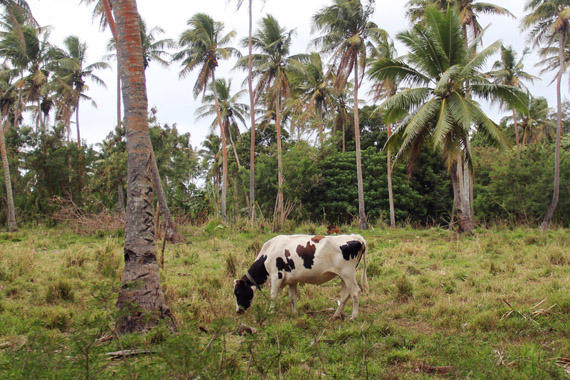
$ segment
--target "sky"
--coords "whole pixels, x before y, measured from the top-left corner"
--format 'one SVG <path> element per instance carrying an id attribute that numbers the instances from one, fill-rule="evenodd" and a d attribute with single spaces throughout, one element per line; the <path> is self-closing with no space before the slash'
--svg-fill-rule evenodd
<path id="1" fill-rule="evenodd" d="M 176 125 L 180 133 L 190 133 L 192 146 L 200 148 L 201 143 L 210 132 L 211 121 L 206 119 L 196 120 L 195 110 L 200 106 L 200 97 L 195 100 L 191 92 L 198 73 L 193 73 L 181 79 L 179 73 L 181 68 L 177 62 L 167 68 L 152 62 L 146 73 L 149 108 L 156 107 L 158 121 L 162 124 Z M 187 27 L 187 22 L 196 12 L 208 13 L 213 19 L 224 23 L 226 33 L 234 29 L 238 34 L 232 46 L 239 46 L 239 42 L 248 35 L 248 23 L 247 0 L 240 10 L 236 10 L 237 0 L 137 0 L 138 9 L 149 29 L 158 25 L 166 31 L 156 38 L 171 38 L 176 40 Z M 98 20 L 92 17 L 93 5 L 79 4 L 79 0 L 27 0 L 33 14 L 41 26 L 51 26 L 50 42 L 62 47 L 65 36 L 75 35 L 87 44 L 87 63 L 101 61 L 106 53 L 106 45 L 111 37 L 110 30 L 100 31 Z M 308 52 L 308 44 L 317 34 L 311 34 L 311 18 L 316 11 L 331 4 L 331 0 L 289 0 L 285 1 L 267 0 L 253 0 L 254 31 L 260 19 L 268 14 L 275 16 L 283 28 L 296 29 L 291 54 Z M 116 62 L 110 62 L 112 69 L 98 72 L 98 76 L 108 85 L 105 89 L 91 82 L 87 93 L 97 104 L 97 108 L 92 107 L 91 103 L 85 102 L 80 105 L 81 138 L 89 145 L 100 142 L 113 130 L 116 123 Z M 493 0 L 494 4 L 508 8 L 518 19 L 494 16 L 479 16 L 479 23 L 487 28 L 483 42 L 485 46 L 499 39 L 507 46 L 512 46 L 520 56 L 523 49 L 528 46 L 525 33 L 520 31 L 519 24 L 523 14 L 524 0 Z M 376 8 L 372 20 L 392 36 L 409 28 L 410 24 L 405 17 L 405 5 L 408 0 L 376 0 Z M 247 72 L 232 69 L 234 61 L 222 61 L 216 72 L 216 78 L 231 78 L 233 92 L 237 91 L 246 78 Z M 549 85 L 555 74 L 549 73 L 533 85 L 527 83 L 533 95 L 546 97 L 551 107 L 555 106 L 555 85 Z M 539 77 L 539 69 L 534 66 L 538 59 L 532 54 L 525 62 L 525 70 Z M 482 105 L 497 123 L 505 113 L 496 106 Z M 397 44 L 398 54 L 405 54 L 403 48 Z M 372 101 L 366 97 L 366 93 L 360 92 L 369 105 Z M 242 102 L 248 104 L 248 97 L 243 97 Z M 247 49 L 241 49 L 243 55 L 247 54 Z M 247 127 L 239 126 L 242 133 Z"/>

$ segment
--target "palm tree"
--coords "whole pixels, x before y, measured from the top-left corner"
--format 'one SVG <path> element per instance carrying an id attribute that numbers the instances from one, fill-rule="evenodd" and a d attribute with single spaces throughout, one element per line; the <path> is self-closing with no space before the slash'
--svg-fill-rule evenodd
<path id="1" fill-rule="evenodd" d="M 283 186 L 284 182 L 282 162 L 281 130 L 282 114 L 282 101 L 290 96 L 291 90 L 288 72 L 295 57 L 289 57 L 293 30 L 288 31 L 280 26 L 277 20 L 272 15 L 268 15 L 261 20 L 260 25 L 252 38 L 253 49 L 260 52 L 252 55 L 253 78 L 257 78 L 257 83 L 254 91 L 257 102 L 262 96 L 268 110 L 274 110 L 274 117 L 277 134 L 278 174 L 278 192 L 276 206 L 275 219 L 276 223 L 284 223 Z M 238 63 L 238 67 L 245 67 L 246 61 L 242 58 Z"/>
<path id="2" fill-rule="evenodd" d="M 468 32 L 470 29 L 472 37 L 472 41 L 476 39 L 483 29 L 477 20 L 478 14 L 488 14 L 509 16 L 514 18 L 514 15 L 506 9 L 494 4 L 485 2 L 476 2 L 473 0 L 409 0 L 407 4 L 407 15 L 411 22 L 415 23 L 424 19 L 426 7 L 435 6 L 444 11 L 449 7 L 457 7 L 466 41 L 469 41 Z"/>
<path id="3" fill-rule="evenodd" d="M 90 4 L 94 2 L 96 3 L 93 13 L 93 19 L 99 18 L 100 29 L 103 31 L 106 29 L 107 25 L 112 32 L 113 40 L 116 44 L 117 39 L 117 35 L 116 28 L 112 11 L 112 6 L 110 0 L 80 0 L 80 4 L 83 3 Z M 121 96 L 120 75 L 120 71 L 118 67 L 118 59 L 117 61 L 117 126 L 121 123 L 122 118 L 121 113 Z"/>
<path id="4" fill-rule="evenodd" d="M 375 43 L 371 59 L 370 65 L 374 65 L 374 62 L 379 59 L 390 58 L 394 58 L 397 53 L 392 39 L 386 34 L 381 36 Z M 400 84 L 389 79 L 387 79 L 373 83 L 372 89 L 375 101 L 388 98 L 396 94 L 399 85 Z M 389 199 L 390 221 L 391 227 L 395 227 L 395 212 L 392 179 L 392 153 L 389 148 L 387 151 L 387 169 L 388 189 Z M 387 128 L 388 139 L 391 137 L 392 125 L 388 123 Z"/>
<path id="5" fill-rule="evenodd" d="M 218 95 L 218 101 L 223 122 L 224 132 L 229 138 L 239 170 L 241 166 L 235 145 L 232 130 L 235 129 L 239 132 L 237 127 L 238 121 L 245 125 L 245 119 L 248 115 L 249 111 L 249 107 L 245 104 L 238 102 L 238 99 L 242 97 L 246 90 L 239 91 L 233 95 L 231 87 L 232 81 L 221 78 L 216 80 L 216 91 Z M 216 116 L 212 123 L 211 128 L 215 128 L 217 121 L 217 114 L 215 106 L 214 92 L 212 88 L 213 83 L 209 85 L 210 91 L 204 97 L 203 101 L 204 105 L 200 107 L 196 110 L 196 115 L 200 118 L 210 117 L 215 114 Z"/>
<path id="6" fill-rule="evenodd" d="M 359 217 L 360 229 L 368 229 L 368 224 L 365 211 L 360 142 L 360 132 L 358 106 L 358 91 L 366 67 L 367 45 L 370 37 L 386 33 L 370 20 L 374 10 L 373 0 L 365 0 L 367 4 L 363 6 L 360 0 L 333 0 L 333 5 L 320 9 L 313 17 L 314 30 L 322 32 L 322 36 L 317 38 L 313 41 L 316 46 L 321 47 L 323 52 L 333 54 L 333 66 L 337 73 L 335 88 L 338 93 L 344 87 L 350 74 L 354 71 L 354 128 L 355 134 Z"/>
<path id="7" fill-rule="evenodd" d="M 317 127 L 319 131 L 319 137 L 321 148 L 324 143 L 324 126 L 328 112 L 334 108 L 334 99 L 333 78 L 332 73 L 326 73 L 320 54 L 314 52 L 309 55 L 305 64 L 298 63 L 296 72 L 291 81 L 296 96 L 304 106 L 302 115 L 305 121 L 309 116 L 315 116 Z"/>
<path id="8" fill-rule="evenodd" d="M 121 280 L 122 284 L 117 301 L 117 308 L 125 312 L 117 323 L 117 330 L 121 333 L 145 331 L 157 325 L 159 319 L 172 318 L 160 286 L 160 278 L 156 252 L 153 200 L 152 157 L 153 152 L 148 127 L 148 110 L 143 55 L 138 12 L 135 0 L 114 0 L 112 3 L 117 32 L 117 51 L 122 80 L 123 97 L 125 106 L 125 124 L 127 136 L 128 174 L 127 218 L 125 225 L 125 246 L 124 251 L 125 265 Z"/>
<path id="9" fill-rule="evenodd" d="M 255 134 L 256 130 L 255 115 L 255 96 L 253 86 L 253 65 L 252 60 L 253 48 L 253 44 L 252 40 L 253 36 L 253 23 L 252 6 L 253 0 L 248 0 L 249 31 L 248 34 L 248 87 L 249 91 L 251 127 L 250 132 L 250 187 L 249 189 L 250 197 L 249 201 L 250 207 L 249 213 L 251 222 L 254 222 L 256 218 L 255 207 Z M 243 3 L 243 0 L 238 0 L 237 8 L 239 9 Z"/>
<path id="10" fill-rule="evenodd" d="M 199 12 L 191 18 L 187 23 L 191 28 L 182 33 L 178 43 L 184 49 L 174 54 L 173 59 L 182 62 L 182 69 L 179 75 L 183 78 L 196 68 L 199 68 L 199 74 L 194 86 L 193 93 L 195 98 L 201 93 L 206 91 L 209 83 L 216 83 L 215 70 L 220 59 L 226 59 L 239 53 L 234 48 L 227 46 L 235 35 L 235 30 L 223 36 L 223 23 L 214 21 L 210 16 Z M 216 86 L 212 86 L 222 141 L 223 155 L 222 211 L 222 220 L 226 222 L 227 162 L 227 144 L 216 90 Z"/>
<path id="11" fill-rule="evenodd" d="M 203 168 L 207 170 L 206 177 L 207 182 L 211 183 L 216 190 L 219 191 L 222 179 L 221 166 L 223 165 L 221 157 L 221 138 L 214 134 L 209 134 L 201 144 L 203 148 L 198 152 L 203 160 Z"/>
<path id="12" fill-rule="evenodd" d="M 570 28 L 570 0 L 528 0 L 525 5 L 524 10 L 529 13 L 525 15 L 521 23 L 523 30 L 530 29 L 529 40 L 535 48 L 544 44 L 550 45 L 554 42 L 558 42 L 558 50 L 559 62 L 556 82 L 557 100 L 557 127 L 556 131 L 554 185 L 552 201 L 545 215 L 540 227 L 543 231 L 548 229 L 558 203 L 560 186 L 560 145 L 562 122 L 561 84 L 563 75 L 565 71 L 565 60 L 564 53 Z"/>
<path id="13" fill-rule="evenodd" d="M 460 20 L 455 9 L 449 9 L 445 14 L 436 8 L 427 8 L 426 23 L 417 24 L 410 30 L 398 34 L 397 39 L 407 47 L 410 53 L 404 57 L 379 59 L 370 67 L 369 75 L 377 81 L 389 80 L 410 86 L 392 96 L 381 104 L 381 109 L 385 110 L 387 122 L 401 121 L 386 146 L 399 149 L 395 160 L 407 154 L 410 171 L 424 144 L 429 144 L 435 150 L 440 150 L 448 163 L 454 191 L 454 203 L 461 232 L 471 232 L 474 227 L 471 211 L 471 194 L 465 184 L 472 175 L 471 155 L 469 137 L 471 129 L 475 128 L 486 135 L 499 146 L 506 147 L 507 143 L 498 127 L 482 110 L 474 99 L 499 100 L 512 107 L 525 110 L 526 95 L 513 87 L 489 82 L 480 70 L 488 58 L 500 48 L 498 41 L 477 53 L 475 41 L 466 48 Z M 465 89 L 469 82 L 469 96 Z"/>
<path id="14" fill-rule="evenodd" d="M 524 66 L 523 61 L 529 50 L 525 49 L 521 57 L 517 62 L 516 57 L 516 52 L 511 48 L 505 48 L 504 45 L 501 49 L 501 59 L 495 62 L 489 75 L 494 78 L 497 83 L 515 87 L 519 89 L 528 91 L 528 90 L 522 81 L 527 80 L 532 83 L 536 77 L 524 71 Z M 519 135 L 516 111 L 512 109 L 517 151 L 519 150 Z"/>
<path id="15" fill-rule="evenodd" d="M 15 105 L 18 95 L 13 82 L 16 76 L 17 72 L 9 69 L 4 64 L 0 73 L 0 152 L 2 159 L 4 178 L 6 190 L 7 212 L 7 226 L 9 232 L 18 231 L 15 214 L 15 209 L 10 172 L 4 133 L 5 125 L 7 124 L 11 114 L 11 108 Z"/>
<path id="16" fill-rule="evenodd" d="M 55 63 L 56 80 L 62 92 L 68 94 L 72 101 L 72 107 L 75 112 L 78 146 L 81 152 L 81 139 L 79 119 L 79 106 L 81 100 L 90 100 L 93 106 L 96 107 L 96 103 L 88 96 L 85 93 L 89 88 L 86 82 L 89 80 L 98 85 L 106 87 L 104 81 L 94 73 L 98 70 L 108 69 L 109 65 L 105 62 L 95 62 L 87 65 L 87 44 L 80 41 L 79 37 L 75 36 L 69 36 L 64 39 L 65 50 L 64 54 Z"/>

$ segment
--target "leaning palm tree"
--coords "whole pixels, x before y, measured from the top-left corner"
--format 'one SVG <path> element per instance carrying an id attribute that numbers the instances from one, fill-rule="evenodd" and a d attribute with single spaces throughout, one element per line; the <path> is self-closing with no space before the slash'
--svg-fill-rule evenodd
<path id="1" fill-rule="evenodd" d="M 232 129 L 236 129 L 239 133 L 237 126 L 239 122 L 245 126 L 245 120 L 249 113 L 249 106 L 238 101 L 244 94 L 246 90 L 241 90 L 233 94 L 231 86 L 232 82 L 230 78 L 227 82 L 223 77 L 216 80 L 216 91 L 218 95 L 218 102 L 223 122 L 224 132 L 228 136 L 233 150 L 237 165 L 239 170 L 241 167 L 234 141 Z M 212 88 L 213 84 L 210 83 L 209 90 L 205 95 L 203 99 L 204 105 L 197 108 L 195 113 L 199 119 L 214 116 L 216 116 L 212 122 L 211 127 L 213 130 L 218 122 L 214 96 L 214 92 Z"/>
<path id="2" fill-rule="evenodd" d="M 210 16 L 203 13 L 197 13 L 186 23 L 191 27 L 182 33 L 178 42 L 183 49 L 173 55 L 173 61 L 181 61 L 182 69 L 179 74 L 182 79 L 195 69 L 199 68 L 199 74 L 194 86 L 193 93 L 196 99 L 200 93 L 205 93 L 209 83 L 216 83 L 215 70 L 220 59 L 224 59 L 239 55 L 238 51 L 228 45 L 235 35 L 235 30 L 223 35 L 224 24 L 220 22 L 215 22 Z M 216 90 L 216 86 L 212 86 L 216 107 L 216 111 L 222 139 L 223 157 L 222 212 L 222 218 L 225 223 L 227 218 L 226 211 L 227 175 L 227 144 Z"/>
<path id="3" fill-rule="evenodd" d="M 135 0 L 112 0 L 117 32 L 117 46 L 119 65 L 121 73 L 123 97 L 125 104 L 125 124 L 127 139 L 128 172 L 127 177 L 127 216 L 125 226 L 124 268 L 116 306 L 122 313 L 116 325 L 119 333 L 146 331 L 157 325 L 160 319 L 171 319 L 172 315 L 166 303 L 160 284 L 160 276 L 156 252 L 153 200 L 152 159 L 152 147 L 148 127 L 148 108 L 140 32 L 139 18 Z"/>
<path id="4" fill-rule="evenodd" d="M 562 122 L 562 113 L 561 86 L 562 78 L 566 68 L 565 63 L 564 51 L 570 29 L 570 0 L 528 0 L 525 5 L 525 11 L 528 12 L 522 20 L 521 25 L 524 30 L 530 29 L 529 40 L 535 48 L 545 44 L 548 46 L 555 42 L 558 42 L 558 54 L 559 62 L 557 70 L 556 84 L 557 98 L 557 117 L 558 121 L 556 134 L 554 172 L 554 185 L 552 201 L 545 215 L 540 227 L 543 231 L 548 229 L 558 203 L 560 187 L 560 145 Z"/>
<path id="5" fill-rule="evenodd" d="M 492 69 L 488 74 L 498 83 L 515 87 L 528 92 L 528 88 L 524 85 L 523 80 L 529 81 L 532 84 L 537 77 L 525 71 L 523 62 L 525 57 L 529 52 L 529 50 L 525 49 L 519 60 L 516 59 L 516 52 L 511 48 L 505 48 L 504 45 L 501 49 L 501 59 L 494 63 Z M 516 110 L 512 109 L 515 134 L 515 138 L 517 151 L 519 150 L 519 134 Z"/>
<path id="6" fill-rule="evenodd" d="M 252 39 L 253 49 L 259 52 L 252 55 L 253 77 L 257 82 L 254 92 L 256 101 L 263 99 L 267 110 L 273 110 L 277 137 L 278 169 L 278 193 L 276 203 L 275 221 L 283 224 L 285 216 L 284 212 L 283 191 L 284 180 L 282 162 L 281 129 L 283 100 L 288 98 L 291 93 L 291 86 L 289 80 L 289 71 L 294 58 L 289 56 L 292 38 L 293 30 L 288 31 L 280 26 L 277 20 L 272 15 L 268 15 L 261 20 L 259 29 L 255 33 Z M 247 62 L 243 58 L 238 61 L 238 67 L 246 68 Z"/>
<path id="7" fill-rule="evenodd" d="M 324 34 L 320 37 L 316 38 L 313 42 L 317 47 L 321 47 L 324 53 L 332 53 L 333 61 L 333 66 L 337 72 L 335 87 L 338 93 L 344 87 L 350 74 L 354 72 L 354 124 L 356 151 L 357 180 L 358 192 L 359 216 L 360 229 L 368 229 L 368 224 L 365 211 L 360 142 L 360 133 L 358 103 L 358 90 L 363 77 L 366 64 L 368 39 L 375 35 L 386 33 L 370 20 L 374 10 L 374 1 L 366 0 L 366 6 L 362 5 L 361 0 L 333 0 L 333 4 L 319 10 L 313 17 L 313 29 Z"/>
<path id="8" fill-rule="evenodd" d="M 487 59 L 501 47 L 498 41 L 477 53 L 476 49 L 477 39 L 466 48 L 460 19 L 455 9 L 449 9 L 445 14 L 436 8 L 427 8 L 426 22 L 415 25 L 412 29 L 398 34 L 397 39 L 408 48 L 409 54 L 403 57 L 378 59 L 369 69 L 369 75 L 377 81 L 390 80 L 396 82 L 401 81 L 402 90 L 379 105 L 386 113 L 387 122 L 401 121 L 386 146 L 397 150 L 396 160 L 407 154 L 410 171 L 418 157 L 423 145 L 428 144 L 435 150 L 439 150 L 446 160 L 454 191 L 454 201 L 460 232 L 472 232 L 474 225 L 470 214 L 471 206 L 471 195 L 464 185 L 472 175 L 472 161 L 469 139 L 470 131 L 474 128 L 486 135 L 500 147 L 506 147 L 507 143 L 498 126 L 484 113 L 475 99 L 499 100 L 519 110 L 524 110 L 526 106 L 526 94 L 513 87 L 490 82 L 481 71 Z M 465 89 L 469 82 L 469 96 Z"/>

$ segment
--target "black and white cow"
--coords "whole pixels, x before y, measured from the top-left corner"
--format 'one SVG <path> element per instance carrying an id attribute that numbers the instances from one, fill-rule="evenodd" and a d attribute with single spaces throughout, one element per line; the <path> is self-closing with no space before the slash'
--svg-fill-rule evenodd
<path id="1" fill-rule="evenodd" d="M 351 319 L 355 319 L 359 311 L 359 301 L 360 289 L 356 279 L 356 270 L 360 261 L 364 256 L 364 265 L 361 282 L 364 292 L 369 291 L 366 273 L 366 241 L 361 235 L 353 235 L 324 236 L 302 235 L 283 235 L 274 237 L 265 243 L 255 261 L 244 276 L 234 282 L 234 293 L 236 297 L 236 311 L 240 313 L 249 308 L 254 296 L 253 287 L 259 287 L 269 280 L 270 284 L 272 301 L 276 299 L 280 291 L 285 285 L 289 285 L 289 293 L 294 313 L 296 312 L 297 290 L 297 283 L 321 284 L 339 276 L 342 281 L 341 294 L 337 309 L 332 318 L 339 318 L 348 298 L 352 296 L 353 308 Z"/>

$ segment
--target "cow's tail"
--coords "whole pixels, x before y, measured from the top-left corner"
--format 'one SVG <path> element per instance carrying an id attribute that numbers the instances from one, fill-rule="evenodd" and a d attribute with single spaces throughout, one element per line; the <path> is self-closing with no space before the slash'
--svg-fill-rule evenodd
<path id="1" fill-rule="evenodd" d="M 362 291 L 367 294 L 370 290 L 367 278 L 366 271 L 367 267 L 366 262 L 366 246 L 364 243 L 363 248 L 362 256 L 363 262 L 363 270 L 361 279 L 361 283 Z"/>

